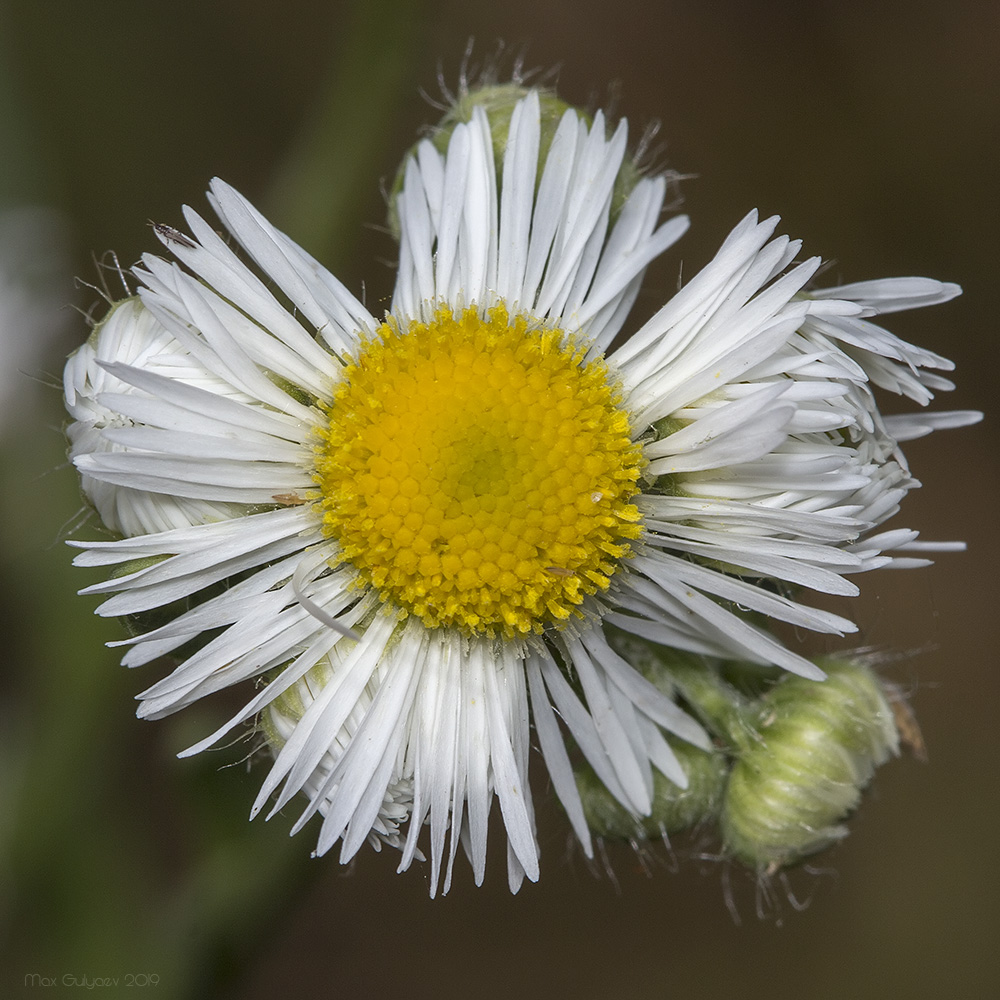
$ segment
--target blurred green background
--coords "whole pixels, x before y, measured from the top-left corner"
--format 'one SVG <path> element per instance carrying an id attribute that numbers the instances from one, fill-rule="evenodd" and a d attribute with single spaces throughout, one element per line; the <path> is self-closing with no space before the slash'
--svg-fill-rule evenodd
<path id="1" fill-rule="evenodd" d="M 116 975 L 124 984 L 92 995 L 261 998 L 288 995 L 451 997 L 995 997 L 998 993 L 997 737 L 997 420 L 912 443 L 906 451 L 925 489 L 910 497 L 900 522 L 934 539 L 966 538 L 968 554 L 944 556 L 933 569 L 863 578 L 864 598 L 831 605 L 861 623 L 859 643 L 901 655 L 885 671 L 912 693 L 930 752 L 926 766 L 906 757 L 883 768 L 845 843 L 788 880 L 802 913 L 779 884 L 767 899 L 739 869 L 687 856 L 674 868 L 663 850 L 647 866 L 627 847 L 608 850 L 615 880 L 585 864 L 552 804 L 542 807 L 543 880 L 510 898 L 497 838 L 483 889 L 463 870 L 450 897 L 429 902 L 421 870 L 396 877 L 394 856 L 364 852 L 352 869 L 308 857 L 316 830 L 288 839 L 294 810 L 267 823 L 245 821 L 265 766 L 247 766 L 248 742 L 179 762 L 173 755 L 216 726 L 246 696 L 223 697 L 159 724 L 135 721 L 132 697 L 160 674 L 155 666 L 131 675 L 102 644 L 119 633 L 74 592 L 95 578 L 71 569 L 64 541 L 81 510 L 74 476 L 65 463 L 58 379 L 64 355 L 82 340 L 97 293 L 72 281 L 116 283 L 92 262 L 112 248 L 126 267 L 157 245 L 146 220 L 182 226 L 181 203 L 203 208 L 206 183 L 216 173 L 236 185 L 378 310 L 391 294 L 393 245 L 383 230 L 385 184 L 420 126 L 437 115 L 420 94 L 454 83 L 470 36 L 476 63 L 493 54 L 497 39 L 526 48 L 527 66 L 556 67 L 565 99 L 614 106 L 640 129 L 659 118 L 660 163 L 680 172 L 693 230 L 651 270 L 637 310 L 648 314 L 701 265 L 748 208 L 783 214 L 783 229 L 832 262 L 830 281 L 921 273 L 962 283 L 966 295 L 946 307 L 893 317 L 893 331 L 957 360 L 959 389 L 937 406 L 991 409 L 996 396 L 997 190 L 1000 6 L 989 3 L 742 2 L 453 0 L 345 2 L 230 0 L 151 3 L 0 1 L 0 464 L 0 569 L 7 655 L 0 683 L 0 995 L 71 993 L 84 985 L 23 986 L 31 975 L 78 983 Z"/>

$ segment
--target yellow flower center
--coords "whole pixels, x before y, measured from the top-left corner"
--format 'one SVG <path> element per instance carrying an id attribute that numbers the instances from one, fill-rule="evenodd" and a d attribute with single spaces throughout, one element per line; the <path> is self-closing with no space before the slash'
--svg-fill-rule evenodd
<path id="1" fill-rule="evenodd" d="M 642 452 L 631 440 L 628 419 L 603 361 L 584 362 L 585 351 L 573 346 L 558 329 L 529 329 L 526 317 L 510 318 L 500 305 L 483 320 L 473 308 L 456 315 L 442 308 L 431 323 L 412 322 L 404 331 L 390 320 L 364 346 L 335 389 L 327 427 L 321 429 L 315 476 L 326 534 L 338 540 L 341 553 L 380 594 L 431 626 L 455 626 L 467 634 L 516 636 L 566 621 L 590 595 L 603 591 L 640 531 L 638 509 L 628 501 L 636 493 Z"/>

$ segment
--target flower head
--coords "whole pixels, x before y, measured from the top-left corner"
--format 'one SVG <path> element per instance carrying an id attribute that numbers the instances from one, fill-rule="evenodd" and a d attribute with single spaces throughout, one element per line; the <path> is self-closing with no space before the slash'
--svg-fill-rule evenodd
<path id="1" fill-rule="evenodd" d="M 674 741 L 709 748 L 703 727 L 610 646 L 605 625 L 677 649 L 781 667 L 814 680 L 824 673 L 767 631 L 768 618 L 831 634 L 852 631 L 848 620 L 797 601 L 794 588 L 853 595 L 848 575 L 891 562 L 917 546 L 914 531 L 878 531 L 913 485 L 897 443 L 926 429 L 969 422 L 966 413 L 912 421 L 883 419 L 872 400 L 871 383 L 927 401 L 948 362 L 896 339 L 873 321 L 879 312 L 946 301 L 958 287 L 914 278 L 811 291 L 818 257 L 794 266 L 800 244 L 774 235 L 777 220 L 743 219 L 710 263 L 619 349 L 608 353 L 634 302 L 645 267 L 684 233 L 685 217 L 659 222 L 667 184 L 662 177 L 631 178 L 624 200 L 618 182 L 627 147 L 624 121 L 608 136 L 602 114 L 589 122 L 570 108 L 549 128 L 533 90 L 504 111 L 502 159 L 483 106 L 451 126 L 446 150 L 424 140 L 406 162 L 397 199 L 401 259 L 391 309 L 380 319 L 225 183 L 213 181 L 210 197 L 222 223 L 292 310 L 197 213 L 184 209 L 191 236 L 157 227 L 174 262 L 147 255 L 138 269 L 139 299 L 118 305 L 66 368 L 73 460 L 98 511 L 120 540 L 81 542 L 77 563 L 125 569 L 87 592 L 111 594 L 98 613 L 135 616 L 183 600 L 179 614 L 127 640 L 130 667 L 199 643 L 171 674 L 141 694 L 140 717 L 164 717 L 223 687 L 258 678 L 260 690 L 233 719 L 187 753 L 197 752 L 258 713 L 276 758 L 253 812 L 276 795 L 275 811 L 301 791 L 310 801 L 298 825 L 320 812 L 319 854 L 340 840 L 345 861 L 366 841 L 400 848 L 402 869 L 421 856 L 420 831 L 428 824 L 432 892 L 449 886 L 460 841 L 482 881 L 491 801 L 498 797 L 507 833 L 509 884 L 539 877 L 528 767 L 532 724 L 549 776 L 586 851 L 591 840 L 564 732 L 612 798 L 636 818 L 651 813 L 655 780 L 688 784 Z"/>

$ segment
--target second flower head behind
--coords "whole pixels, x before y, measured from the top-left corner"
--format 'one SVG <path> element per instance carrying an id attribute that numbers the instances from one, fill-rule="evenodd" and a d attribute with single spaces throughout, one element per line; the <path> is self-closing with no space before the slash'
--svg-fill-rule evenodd
<path id="1" fill-rule="evenodd" d="M 680 787 L 688 780 L 666 735 L 704 748 L 709 740 L 700 724 L 610 647 L 606 625 L 666 647 L 823 677 L 820 669 L 769 633 L 767 619 L 837 635 L 854 630 L 850 621 L 796 600 L 798 587 L 842 596 L 857 593 L 847 576 L 890 563 L 923 563 L 915 531 L 880 529 L 913 485 L 897 443 L 933 429 L 972 421 L 971 413 L 883 419 L 872 397 L 876 385 L 926 404 L 950 363 L 893 337 L 874 321 L 880 313 L 947 301 L 958 287 L 915 277 L 810 291 L 819 258 L 795 265 L 800 247 L 751 212 L 728 237 L 714 260 L 618 349 L 606 354 L 625 324 L 647 265 L 684 234 L 687 218 L 661 220 L 666 181 L 624 170 L 627 125 L 608 133 L 603 115 L 542 114 L 539 92 L 516 90 L 500 113 L 474 102 L 443 142 L 422 141 L 407 161 L 396 203 L 401 258 L 391 310 L 376 318 L 327 271 L 220 180 L 211 185 L 212 206 L 235 241 L 294 308 L 288 309 L 207 221 L 185 208 L 190 235 L 157 228 L 174 262 L 147 255 L 138 269 L 140 297 L 118 304 L 66 367 L 72 453 L 88 497 L 120 540 L 79 542 L 78 564 L 118 566 L 117 576 L 87 591 L 110 595 L 98 611 L 137 622 L 124 662 L 132 667 L 180 652 L 177 669 L 141 694 L 140 716 L 162 718 L 223 687 L 257 680 L 261 687 L 233 719 L 187 753 L 197 752 L 259 714 L 276 756 L 253 812 L 277 794 L 274 811 L 303 791 L 310 801 L 295 829 L 320 812 L 319 854 L 339 841 L 345 862 L 366 842 L 399 848 L 401 869 L 428 853 L 432 893 L 448 886 L 460 842 L 480 883 L 485 871 L 488 815 L 495 795 L 506 827 L 510 888 L 540 872 L 528 770 L 532 728 L 554 788 L 584 848 L 592 847 L 569 752 L 582 755 L 611 795 L 633 816 L 650 814 L 656 770 Z"/>

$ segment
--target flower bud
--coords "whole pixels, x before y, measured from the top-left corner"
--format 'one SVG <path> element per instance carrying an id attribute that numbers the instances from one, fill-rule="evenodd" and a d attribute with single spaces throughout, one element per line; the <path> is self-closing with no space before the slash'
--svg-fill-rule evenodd
<path id="1" fill-rule="evenodd" d="M 472 120 L 475 108 L 480 107 L 485 111 L 490 128 L 498 185 L 502 185 L 503 164 L 513 113 L 518 103 L 533 90 L 537 93 L 540 106 L 539 176 L 558 128 L 566 112 L 572 112 L 589 127 L 596 118 L 560 99 L 553 90 L 512 82 L 486 84 L 460 93 L 434 128 L 428 140 L 439 153 L 445 155 L 455 127 Z M 611 202 L 611 219 L 615 218 L 641 177 L 641 173 L 633 158 L 626 156 L 619 169 Z M 396 208 L 396 199 L 403 186 L 407 160 L 418 150 L 419 143 L 408 151 L 399 166 L 390 192 L 388 218 L 390 230 L 398 241 L 400 229 Z"/>
<path id="2" fill-rule="evenodd" d="M 634 816 L 619 803 L 589 766 L 584 765 L 575 771 L 576 784 L 580 794 L 587 824 L 595 835 L 611 839 L 640 840 L 678 833 L 717 817 L 725 786 L 728 762 L 720 751 L 705 751 L 685 742 L 667 737 L 669 743 L 688 778 L 688 787 L 682 789 L 658 771 L 654 771 L 653 804 L 649 816 Z"/>
<path id="3" fill-rule="evenodd" d="M 720 820 L 726 850 L 755 868 L 775 870 L 823 849 L 848 833 L 842 821 L 856 806 L 876 767 L 898 751 L 898 736 L 891 707 L 875 672 L 857 662 L 839 661 L 822 664 L 829 677 L 822 682 L 791 675 L 784 676 L 760 700 L 761 713 L 756 726 L 756 739 L 743 745 L 730 773 Z"/>
<path id="4" fill-rule="evenodd" d="M 127 380 L 122 365 L 174 378 L 180 368 L 186 375 L 177 381 L 198 382 L 200 373 L 189 353 L 136 295 L 112 304 L 106 316 L 96 324 L 87 341 L 70 356 L 64 372 L 64 392 L 68 413 L 75 419 L 65 430 L 70 444 L 69 459 L 80 470 L 82 494 L 109 530 L 125 538 L 226 519 L 245 509 L 235 504 L 199 498 L 181 497 L 131 486 L 128 479 L 107 472 L 106 463 L 124 454 L 148 451 L 131 443 L 138 422 L 124 413 L 128 408 L 121 400 L 136 399 L 144 394 Z M 117 364 L 117 375 L 108 368 Z"/>

